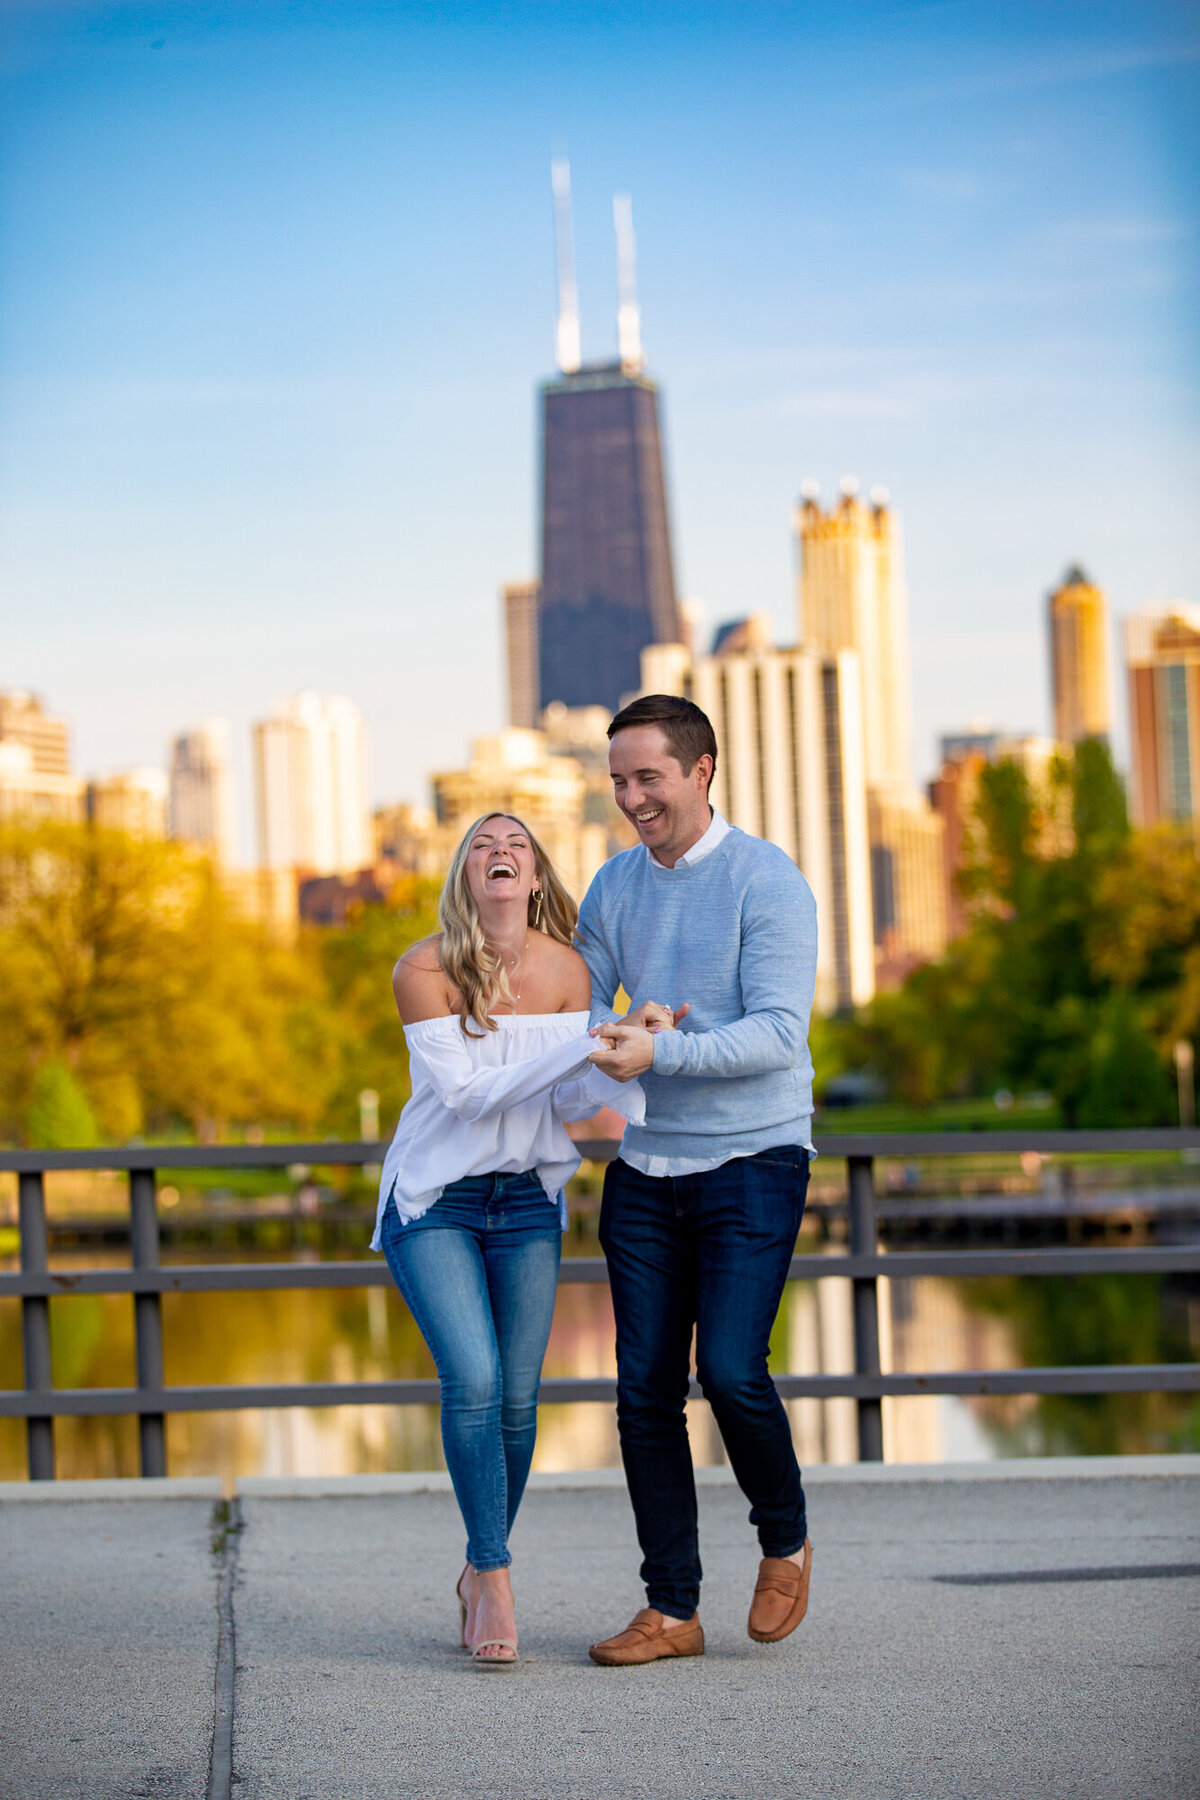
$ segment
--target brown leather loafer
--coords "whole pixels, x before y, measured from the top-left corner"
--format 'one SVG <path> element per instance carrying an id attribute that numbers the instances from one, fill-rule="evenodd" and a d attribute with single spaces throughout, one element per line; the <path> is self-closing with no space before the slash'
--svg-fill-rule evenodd
<path id="1" fill-rule="evenodd" d="M 664 1658 L 703 1655 L 705 1647 L 703 1630 L 697 1615 L 685 1623 L 677 1623 L 673 1629 L 666 1629 L 665 1617 L 655 1609 L 645 1608 L 637 1613 L 627 1629 L 590 1647 L 589 1655 L 595 1663 L 606 1666 L 641 1664 Z"/>
<path id="2" fill-rule="evenodd" d="M 807 1609 L 812 1560 L 812 1544 L 806 1538 L 802 1564 L 798 1565 L 787 1558 L 762 1558 L 747 1627 L 749 1636 L 757 1642 L 776 1642 L 790 1634 L 804 1618 Z"/>

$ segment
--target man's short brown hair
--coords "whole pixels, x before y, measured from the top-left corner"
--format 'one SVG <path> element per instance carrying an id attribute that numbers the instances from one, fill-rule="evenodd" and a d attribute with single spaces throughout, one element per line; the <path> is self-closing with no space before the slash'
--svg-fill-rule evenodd
<path id="1" fill-rule="evenodd" d="M 717 759 L 717 743 L 713 727 L 707 715 L 690 700 L 677 696 L 656 694 L 640 696 L 618 712 L 608 727 L 607 734 L 610 741 L 620 730 L 644 726 L 658 726 L 665 735 L 670 755 L 679 763 L 685 775 L 691 772 L 702 755 L 708 754 L 712 759 L 714 773 Z"/>

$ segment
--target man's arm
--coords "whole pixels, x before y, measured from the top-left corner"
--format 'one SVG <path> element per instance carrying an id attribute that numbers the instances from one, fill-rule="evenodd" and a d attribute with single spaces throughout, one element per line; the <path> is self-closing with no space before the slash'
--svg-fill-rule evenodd
<path id="1" fill-rule="evenodd" d="M 756 880 L 746 895 L 742 914 L 739 974 L 745 1011 L 742 1018 L 708 1031 L 665 1031 L 654 1035 L 617 1024 L 604 1033 L 609 1044 L 592 1054 L 593 1063 L 617 1080 L 629 1080 L 652 1068 L 656 1074 L 734 1077 L 791 1068 L 800 1058 L 806 1041 L 815 983 L 817 937 L 815 900 L 800 872 L 780 871 L 780 878 Z"/>
<path id="2" fill-rule="evenodd" d="M 599 873 L 591 883 L 580 907 L 577 947 L 587 966 L 591 981 L 591 1022 L 593 1026 L 612 1017 L 612 1006 L 621 983 L 619 971 L 601 921 L 600 878 Z"/>

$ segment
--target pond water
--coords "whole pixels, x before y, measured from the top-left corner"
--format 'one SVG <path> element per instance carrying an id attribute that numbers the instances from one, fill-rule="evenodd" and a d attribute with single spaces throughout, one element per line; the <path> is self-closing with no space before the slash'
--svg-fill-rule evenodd
<path id="1" fill-rule="evenodd" d="M 1191 1360 L 1200 1355 L 1200 1289 L 1194 1279 L 1117 1275 L 1075 1278 L 912 1279 L 879 1283 L 884 1368 L 915 1370 Z M 433 1376 L 432 1362 L 407 1308 L 391 1288 L 163 1296 L 166 1383 L 170 1384 L 369 1380 Z M 1200 1450 L 1200 1399 L 1186 1394 L 1106 1397 L 905 1398 L 884 1400 L 885 1455 L 890 1462 L 952 1461 L 1001 1456 Z M 344 1474 L 443 1467 L 436 1407 L 367 1406 L 175 1415 L 168 1420 L 168 1466 L 171 1474 L 270 1475 Z M 318 1201 L 316 1216 L 295 1212 L 295 1195 L 260 1195 L 248 1204 L 196 1192 L 181 1199 L 195 1230 L 166 1237 L 163 1262 L 363 1257 L 369 1226 L 367 1214 Z M 61 1386 L 122 1386 L 134 1383 L 133 1304 L 128 1296 L 72 1296 L 50 1302 L 54 1379 Z M 853 1363 L 850 1283 L 830 1279 L 789 1284 L 772 1341 L 772 1367 L 779 1372 L 847 1372 Z M 607 1286 L 581 1283 L 560 1287 L 545 1371 L 550 1376 L 594 1376 L 614 1373 L 612 1308 Z M 612 1405 L 581 1403 L 543 1407 L 534 1467 L 555 1471 L 620 1465 Z M 58 1473 L 67 1478 L 138 1473 L 136 1420 L 91 1418 L 55 1421 Z M 801 1463 L 855 1461 L 856 1417 L 853 1400 L 795 1400 L 787 1403 Z M 51 1219 L 97 1221 L 120 1211 L 123 1183 L 47 1181 Z M 0 1300 L 0 1386 L 20 1387 L 22 1362 L 19 1301 Z M 127 1251 L 102 1241 L 88 1248 L 84 1229 L 52 1254 L 52 1267 L 127 1266 Z M 689 1404 L 689 1425 L 697 1464 L 722 1462 L 724 1448 L 703 1401 Z M 0 1419 L 0 1479 L 21 1479 L 26 1471 L 24 1422 Z M 594 1254 L 594 1188 L 581 1183 L 567 1254 Z M 807 1220 L 800 1247 L 815 1250 L 830 1234 Z M 15 1234 L 9 1231 L 2 1265 L 15 1267 Z"/>

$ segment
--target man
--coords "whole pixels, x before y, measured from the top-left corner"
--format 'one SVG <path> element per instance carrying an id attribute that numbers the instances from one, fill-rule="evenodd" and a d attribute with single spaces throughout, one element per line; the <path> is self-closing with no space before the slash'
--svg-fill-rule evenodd
<path id="1" fill-rule="evenodd" d="M 618 1665 L 703 1653 L 696 1495 L 684 1409 L 694 1328 L 698 1378 L 714 1413 L 764 1553 L 747 1629 L 760 1642 L 785 1638 L 805 1616 L 811 1563 L 803 1490 L 786 1414 L 767 1371 L 768 1344 L 801 1220 L 808 1180 L 812 1067 L 806 1042 L 816 967 L 816 904 L 806 881 L 782 849 L 730 826 L 707 802 L 718 749 L 708 717 L 689 700 L 644 695 L 616 715 L 609 729 L 611 771 L 617 803 L 642 842 L 604 865 L 589 888 L 580 913 L 580 947 L 592 976 L 593 1022 L 608 1021 L 619 986 L 631 997 L 627 1021 L 604 1024 L 594 1063 L 618 1080 L 640 1079 L 646 1096 L 646 1125 L 629 1129 L 605 1179 L 600 1236 L 608 1262 L 617 1333 L 618 1419 L 623 1459 L 642 1552 L 647 1604 L 626 1630 L 590 1648 L 593 1661 Z"/>

